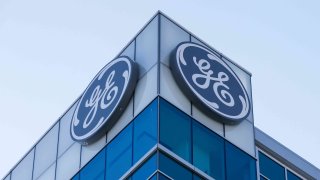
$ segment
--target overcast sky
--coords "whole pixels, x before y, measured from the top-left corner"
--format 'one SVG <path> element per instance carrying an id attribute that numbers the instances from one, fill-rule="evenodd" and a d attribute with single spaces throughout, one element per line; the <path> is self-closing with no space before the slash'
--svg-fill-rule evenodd
<path id="1" fill-rule="evenodd" d="M 208 0 L 146 1 L 70 0 L 0 0 L 0 139 L 1 143 L 0 154 L 0 179 L 6 174 L 39 139 L 83 91 L 97 72 L 123 48 L 159 9 L 181 25 L 252 73 L 253 98 L 255 125 L 262 130 L 319 168 L 320 164 L 320 120 L 319 116 L 320 88 L 320 1 L 271 0 L 267 1 L 224 1 Z"/>

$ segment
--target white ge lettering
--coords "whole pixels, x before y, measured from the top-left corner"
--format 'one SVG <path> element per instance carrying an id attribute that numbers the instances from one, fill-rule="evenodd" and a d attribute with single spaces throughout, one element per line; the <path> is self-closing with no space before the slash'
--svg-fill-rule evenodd
<path id="1" fill-rule="evenodd" d="M 229 79 L 228 75 L 227 74 L 223 72 L 218 72 L 217 77 L 213 77 L 214 73 L 211 69 L 211 65 L 210 64 L 207 60 L 203 59 L 201 59 L 197 61 L 197 59 L 194 55 L 193 60 L 193 61 L 197 67 L 198 67 L 202 74 L 193 74 L 192 77 L 193 82 L 200 88 L 205 89 L 209 88 L 211 82 L 213 81 L 213 85 L 212 87 L 214 92 L 216 96 L 221 102 L 227 106 L 232 107 L 236 104 L 235 103 L 234 99 L 230 93 L 228 91 L 230 88 L 225 84 Z M 214 60 L 212 55 L 210 54 L 207 55 L 209 59 Z M 215 103 L 211 104 L 216 107 L 214 108 L 219 108 L 219 105 Z"/>
<path id="2" fill-rule="evenodd" d="M 114 85 L 113 79 L 116 71 L 112 71 L 108 77 L 106 81 L 105 88 L 102 90 L 99 84 L 97 87 L 96 86 L 90 98 L 85 103 L 85 107 L 91 108 L 85 119 L 83 124 L 83 128 L 87 128 L 91 123 L 95 116 L 98 109 L 98 108 L 103 109 L 105 109 L 110 106 L 110 105 L 114 100 L 118 92 L 118 87 Z M 102 116 L 100 121 L 104 119 Z"/>

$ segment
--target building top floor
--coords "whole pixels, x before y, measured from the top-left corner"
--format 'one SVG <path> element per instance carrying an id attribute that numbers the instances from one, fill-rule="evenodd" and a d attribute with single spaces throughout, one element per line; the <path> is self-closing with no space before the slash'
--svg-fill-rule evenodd
<path id="1" fill-rule="evenodd" d="M 222 122 L 209 115 L 191 101 L 176 82 L 170 66 L 170 59 L 172 52 L 180 43 L 189 42 L 197 44 L 208 49 L 216 56 L 224 61 L 232 70 L 236 74 L 248 95 L 248 100 L 252 103 L 251 74 L 246 70 L 210 46 L 166 16 L 162 12 L 158 12 L 137 34 L 119 54 L 115 58 L 125 56 L 135 61 L 138 65 L 139 72 L 137 79 L 137 83 L 133 94 L 121 115 L 117 121 L 108 132 L 103 135 L 95 142 L 89 145 L 81 145 L 74 141 L 70 135 L 70 126 L 73 115 L 77 105 L 81 97 L 74 102 L 70 107 L 47 132 L 16 165 L 10 171 L 8 175 L 13 179 L 17 174 L 24 175 L 20 172 L 26 173 L 25 177 L 29 176 L 35 179 L 39 178 L 49 171 L 57 177 L 57 171 L 61 170 L 60 163 L 69 158 L 77 164 L 71 174 L 76 172 L 83 167 L 104 147 L 108 144 L 135 118 L 144 110 L 147 105 L 159 96 L 167 101 L 184 113 L 193 118 L 224 139 L 234 145 L 253 158 L 258 159 L 257 147 L 269 154 L 283 161 L 283 163 L 300 174 L 305 177 L 320 177 L 319 170 L 298 156 L 282 146 L 277 142 L 254 127 L 253 106 L 248 106 L 250 107 L 248 115 L 238 124 L 230 124 Z M 71 153 L 77 155 L 71 157 Z"/>

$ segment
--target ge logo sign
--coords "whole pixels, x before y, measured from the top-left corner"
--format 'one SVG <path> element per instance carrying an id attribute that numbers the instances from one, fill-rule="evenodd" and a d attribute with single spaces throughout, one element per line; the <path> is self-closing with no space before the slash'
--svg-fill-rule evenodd
<path id="1" fill-rule="evenodd" d="M 230 124 L 239 122 L 248 116 L 250 108 L 250 104 L 249 99 L 244 87 L 239 79 L 230 67 L 221 59 L 208 49 L 200 45 L 194 43 L 186 42 L 179 45 L 173 53 L 170 61 L 173 75 L 184 93 L 202 110 L 216 118 L 226 123 Z"/>
<path id="2" fill-rule="evenodd" d="M 120 116 L 129 101 L 134 90 L 137 79 L 137 69 L 135 63 L 127 57 L 119 57 L 108 64 L 99 72 L 89 85 L 83 94 L 75 110 L 71 124 L 70 132 L 73 139 L 83 144 L 88 144 L 101 137 L 107 132 Z"/>

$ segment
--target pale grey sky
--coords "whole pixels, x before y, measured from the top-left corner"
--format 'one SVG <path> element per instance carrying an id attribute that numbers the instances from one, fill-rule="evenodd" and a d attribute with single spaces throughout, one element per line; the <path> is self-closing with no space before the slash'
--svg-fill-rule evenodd
<path id="1" fill-rule="evenodd" d="M 320 32 L 320 1 L 271 0 L 267 1 L 228 1 L 204 0 L 150 1 L 66 0 L 1 0 L 0 5 L 0 101 L 0 139 L 1 143 L 0 154 L 0 177 L 2 178 L 74 101 L 86 87 L 97 72 L 123 48 L 159 9 L 190 31 L 252 73 L 253 98 L 255 122 L 256 126 L 319 168 L 320 164 L 320 119 L 318 114 L 320 98 Z"/>

